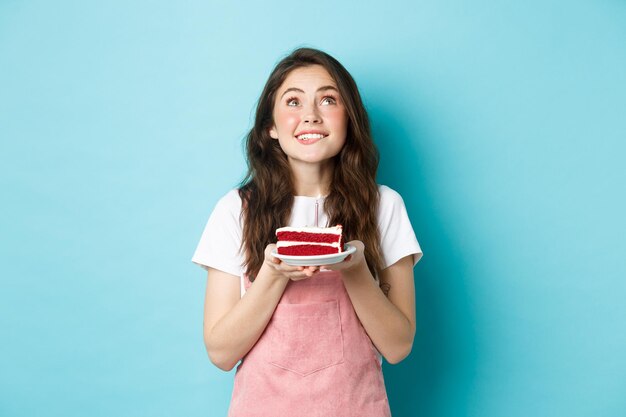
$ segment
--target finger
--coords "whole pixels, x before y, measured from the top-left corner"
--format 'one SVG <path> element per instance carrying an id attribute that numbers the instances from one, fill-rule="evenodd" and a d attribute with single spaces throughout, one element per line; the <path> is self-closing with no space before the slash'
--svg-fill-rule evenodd
<path id="1" fill-rule="evenodd" d="M 292 273 L 295 272 L 301 272 L 305 269 L 301 266 L 292 266 L 288 264 L 284 263 L 281 266 L 281 270 L 284 272 Z"/>
<path id="2" fill-rule="evenodd" d="M 299 279 L 308 278 L 314 275 L 314 272 L 310 269 L 308 267 L 304 267 L 304 268 L 297 270 L 292 271 L 285 273 L 292 279 Z"/>
<path id="3" fill-rule="evenodd" d="M 304 271 L 308 278 L 316 274 L 319 271 L 316 269 L 311 269 Z"/>
<path id="4" fill-rule="evenodd" d="M 310 276 L 304 275 L 297 275 L 290 278 L 293 281 L 299 281 L 304 280 L 310 278 Z"/>
<path id="5" fill-rule="evenodd" d="M 279 260 L 272 255 L 272 252 L 275 250 L 276 246 L 275 244 L 270 244 L 266 246 L 264 253 L 266 259 L 270 259 L 275 263 L 280 263 L 280 260 Z"/>

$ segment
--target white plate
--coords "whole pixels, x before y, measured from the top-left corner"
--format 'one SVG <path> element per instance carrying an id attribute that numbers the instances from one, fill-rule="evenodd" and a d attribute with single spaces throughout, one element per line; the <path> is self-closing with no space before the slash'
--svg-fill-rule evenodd
<path id="1" fill-rule="evenodd" d="M 340 253 L 322 255 L 312 256 L 298 256 L 278 254 L 276 250 L 272 251 L 272 256 L 282 260 L 284 262 L 289 265 L 296 266 L 318 266 L 334 264 L 341 262 L 349 255 L 356 252 L 356 247 L 349 245 L 345 245 L 345 250 Z"/>

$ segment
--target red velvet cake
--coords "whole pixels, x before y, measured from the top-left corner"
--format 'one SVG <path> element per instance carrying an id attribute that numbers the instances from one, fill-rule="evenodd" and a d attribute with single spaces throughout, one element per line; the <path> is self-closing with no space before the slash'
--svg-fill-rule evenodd
<path id="1" fill-rule="evenodd" d="M 295 228 L 293 227 L 283 227 L 276 230 L 277 242 L 277 250 L 278 254 L 298 256 L 313 256 L 338 253 L 343 252 L 342 226 L 338 225 L 330 228 L 308 227 Z"/>

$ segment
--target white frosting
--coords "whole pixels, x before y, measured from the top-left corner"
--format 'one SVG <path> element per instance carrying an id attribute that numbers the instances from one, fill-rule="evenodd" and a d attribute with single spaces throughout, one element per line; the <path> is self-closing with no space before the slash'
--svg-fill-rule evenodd
<path id="1" fill-rule="evenodd" d="M 282 227 L 277 229 L 275 233 L 284 232 L 295 232 L 314 233 L 327 234 L 331 234 L 342 235 L 342 226 L 335 226 L 333 227 L 326 228 L 316 227 Z"/>
<path id="2" fill-rule="evenodd" d="M 339 248 L 339 242 L 328 243 L 318 242 L 307 242 L 285 241 L 278 241 L 276 244 L 277 247 L 286 247 L 304 245 L 308 245 L 327 246 L 332 247 Z"/>

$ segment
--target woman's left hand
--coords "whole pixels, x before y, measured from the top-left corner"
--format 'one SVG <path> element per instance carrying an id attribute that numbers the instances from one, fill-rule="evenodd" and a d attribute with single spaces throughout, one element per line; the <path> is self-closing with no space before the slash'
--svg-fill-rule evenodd
<path id="1" fill-rule="evenodd" d="M 326 265 L 319 267 L 324 269 L 336 271 L 347 271 L 359 266 L 361 262 L 365 262 L 364 247 L 364 243 L 358 240 L 354 240 L 347 243 L 347 244 L 355 247 L 356 251 L 341 262 L 329 265 Z"/>

